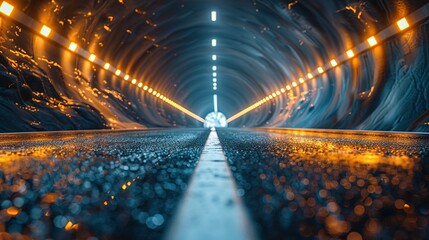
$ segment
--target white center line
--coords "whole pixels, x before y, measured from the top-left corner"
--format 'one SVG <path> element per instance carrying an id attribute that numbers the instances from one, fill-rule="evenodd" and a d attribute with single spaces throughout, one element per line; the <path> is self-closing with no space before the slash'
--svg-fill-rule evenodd
<path id="1" fill-rule="evenodd" d="M 237 194 L 237 189 L 218 138 L 216 131 L 211 131 L 186 193 L 179 206 L 178 212 L 174 218 L 165 239 L 172 240 L 214 240 L 222 239 L 251 240 L 255 239 L 254 231 L 241 200 Z"/>

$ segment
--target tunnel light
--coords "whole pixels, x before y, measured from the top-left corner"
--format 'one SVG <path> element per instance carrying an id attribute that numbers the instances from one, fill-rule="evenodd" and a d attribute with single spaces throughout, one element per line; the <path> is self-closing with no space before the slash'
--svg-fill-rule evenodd
<path id="1" fill-rule="evenodd" d="M 91 54 L 89 58 L 90 61 L 93 62 L 96 60 L 96 55 L 92 54 Z"/>
<path id="2" fill-rule="evenodd" d="M 213 74 L 213 77 L 217 77 L 217 73 L 215 71 Z"/>
<path id="3" fill-rule="evenodd" d="M 336 67 L 338 64 L 335 59 L 332 59 L 330 62 L 330 64 L 334 67 Z"/>
<path id="4" fill-rule="evenodd" d="M 276 94 L 279 95 L 282 93 L 280 91 L 276 91 Z"/>
<path id="5" fill-rule="evenodd" d="M 135 80 L 134 78 L 131 82 L 132 84 L 136 84 L 137 82 L 136 78 Z"/>
<path id="6" fill-rule="evenodd" d="M 157 94 L 157 91 L 153 91 L 152 94 L 155 95 Z"/>
<path id="7" fill-rule="evenodd" d="M 213 90 L 217 90 L 217 87 L 213 87 Z"/>
<path id="8" fill-rule="evenodd" d="M 130 76 L 129 75 L 125 75 L 124 78 L 125 81 L 129 80 Z"/>
<path id="9" fill-rule="evenodd" d="M 213 82 L 217 82 L 217 78 L 213 78 Z"/>
<path id="10" fill-rule="evenodd" d="M 153 89 L 151 88 L 149 88 L 148 92 L 151 93 L 153 92 Z"/>
<path id="11" fill-rule="evenodd" d="M 377 43 L 377 41 L 375 37 L 373 36 L 367 39 L 368 44 L 371 46 L 371 47 L 376 45 Z"/>
<path id="12" fill-rule="evenodd" d="M 71 42 L 69 46 L 69 50 L 73 52 L 75 52 L 77 48 L 77 44 L 73 42 Z"/>
<path id="13" fill-rule="evenodd" d="M 144 91 L 147 91 L 148 90 L 148 86 L 146 84 L 143 88 Z"/>
<path id="14" fill-rule="evenodd" d="M 277 95 L 276 93 L 272 93 L 271 95 L 274 99 Z"/>
<path id="15" fill-rule="evenodd" d="M 355 55 L 353 51 L 353 49 L 352 51 L 351 49 L 346 52 L 346 53 L 349 58 L 353 58 Z"/>
<path id="16" fill-rule="evenodd" d="M 286 87 L 287 90 L 291 90 L 291 88 L 288 84 Z"/>
<path id="17" fill-rule="evenodd" d="M 216 87 L 217 87 L 217 83 L 213 83 L 213 86 Z"/>
<path id="18" fill-rule="evenodd" d="M 120 71 L 119 69 L 115 71 L 115 75 L 119 76 L 121 73 L 121 69 Z"/>
<path id="19" fill-rule="evenodd" d="M 110 64 L 109 63 L 105 63 L 104 68 L 104 69 L 108 70 L 110 68 Z"/>
<path id="20" fill-rule="evenodd" d="M 299 82 L 302 83 L 304 83 L 305 79 L 304 81 L 304 78 L 299 78 Z"/>
<path id="21" fill-rule="evenodd" d="M 3 1 L 0 7 L 0 12 L 1 12 L 6 15 L 9 16 L 10 16 L 14 8 L 14 6 L 12 6 L 12 5 L 5 1 Z"/>
<path id="22" fill-rule="evenodd" d="M 310 73 L 307 74 L 308 79 L 312 79 L 313 77 L 314 76 Z"/>
<path id="23" fill-rule="evenodd" d="M 215 11 L 211 11 L 211 21 L 215 22 L 217 19 L 217 12 Z"/>
<path id="24" fill-rule="evenodd" d="M 317 69 L 320 74 L 324 72 L 323 68 L 322 67 L 318 67 Z"/>
<path id="25" fill-rule="evenodd" d="M 157 93 L 156 96 L 157 97 L 159 98 L 160 97 L 160 93 Z"/>
<path id="26" fill-rule="evenodd" d="M 139 82 L 141 83 L 138 83 L 138 87 L 141 88 L 143 87 L 143 83 Z"/>
<path id="27" fill-rule="evenodd" d="M 217 66 L 213 66 L 212 69 L 213 71 L 217 71 Z"/>
<path id="28" fill-rule="evenodd" d="M 286 90 L 283 88 L 281 88 L 281 92 L 284 93 L 285 93 Z"/>
<path id="29" fill-rule="evenodd" d="M 267 97 L 270 99 L 274 98 L 270 95 Z"/>
<path id="30" fill-rule="evenodd" d="M 39 33 L 44 36 L 47 37 L 49 36 L 51 32 L 51 28 L 50 28 L 45 25 L 43 25 Z"/>
<path id="31" fill-rule="evenodd" d="M 212 47 L 218 46 L 217 45 L 217 40 L 216 39 L 212 39 Z"/>
<path id="32" fill-rule="evenodd" d="M 217 60 L 217 55 L 212 55 L 212 60 L 215 61 Z"/>
<path id="33" fill-rule="evenodd" d="M 292 86 L 295 87 L 297 86 L 297 83 L 296 82 L 292 82 Z"/>
<path id="34" fill-rule="evenodd" d="M 401 29 L 401 31 L 409 27 L 409 24 L 405 17 L 403 18 L 398 21 L 397 20 L 397 25 L 400 31 Z"/>

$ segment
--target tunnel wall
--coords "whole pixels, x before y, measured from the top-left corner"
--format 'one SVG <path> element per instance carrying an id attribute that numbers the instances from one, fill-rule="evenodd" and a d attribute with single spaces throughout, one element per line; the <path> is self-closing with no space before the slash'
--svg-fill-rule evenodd
<path id="1" fill-rule="evenodd" d="M 219 108 L 228 117 L 279 87 L 283 87 L 322 63 L 394 23 L 398 18 L 412 13 L 427 1 L 379 0 L 351 3 L 338 0 L 326 1 L 210 1 L 163 2 L 159 1 L 76 1 L 21 0 L 14 2 L 16 7 L 31 17 L 50 26 L 57 32 L 104 59 L 139 77 L 142 82 L 152 84 L 192 111 L 203 117 L 212 110 L 211 63 L 203 59 L 212 53 L 209 33 L 215 33 L 219 41 L 218 55 L 219 81 Z M 129 84 L 37 35 L 34 31 L 1 17 L 0 91 L 0 121 L 5 122 L 0 127 L 1 132 L 53 130 L 142 128 L 151 127 L 197 127 L 202 125 L 141 91 L 137 91 Z M 428 131 L 429 112 L 428 79 L 429 54 L 428 21 L 426 20 L 404 32 L 292 91 L 232 122 L 231 127 L 275 127 L 415 131 Z M 210 26 L 205 15 L 212 9 L 219 9 L 219 24 Z"/>

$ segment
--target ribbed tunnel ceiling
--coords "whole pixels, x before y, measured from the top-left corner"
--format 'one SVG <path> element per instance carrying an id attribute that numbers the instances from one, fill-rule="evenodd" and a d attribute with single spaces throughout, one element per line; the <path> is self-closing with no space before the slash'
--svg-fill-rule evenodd
<path id="1" fill-rule="evenodd" d="M 211 55 L 216 53 L 217 61 L 219 110 L 229 117 L 280 87 L 295 80 L 362 41 L 424 5 L 428 1 L 381 0 L 375 1 L 303 1 L 269 1 L 232 0 L 212 1 L 164 1 L 154 0 L 142 1 L 120 0 L 111 1 L 21 0 L 14 3 L 17 8 L 66 37 L 134 76 L 144 83 L 149 84 L 193 112 L 203 117 L 213 111 L 212 62 Z M 427 52 L 427 34 L 427 24 L 423 24 L 401 39 L 395 39 L 362 55 L 338 69 L 307 83 L 292 93 L 263 106 L 231 123 L 232 126 L 272 126 L 377 129 L 404 129 L 424 123 L 427 102 L 420 104 L 407 122 L 403 123 L 394 120 L 407 109 L 406 105 L 396 112 L 387 123 L 380 123 L 380 117 L 391 98 L 404 97 L 404 92 L 394 87 L 396 79 L 404 77 L 404 73 L 388 67 L 404 60 L 410 71 L 424 79 L 428 56 L 417 53 L 422 49 Z M 91 87 L 114 97 L 113 90 L 124 94 L 108 103 L 112 106 L 104 110 L 103 105 L 93 101 L 89 105 L 97 109 L 106 121 L 118 127 L 140 126 L 200 126 L 201 123 L 183 116 L 175 110 L 108 74 L 64 53 L 59 53 L 59 47 L 50 43 L 40 44 L 42 40 L 21 33 L 14 47 L 20 47 L 37 57 L 43 56 L 60 64 L 64 79 L 56 79 L 51 67 L 43 67 L 57 92 L 73 99 L 85 100 L 71 88 L 67 76 L 80 69 Z M 209 21 L 211 10 L 217 10 L 218 22 Z M 383 89 L 387 81 L 390 91 L 393 96 L 387 96 Z M 211 38 L 217 39 L 217 48 L 211 46 Z M 397 44 L 406 40 L 404 45 Z"/>

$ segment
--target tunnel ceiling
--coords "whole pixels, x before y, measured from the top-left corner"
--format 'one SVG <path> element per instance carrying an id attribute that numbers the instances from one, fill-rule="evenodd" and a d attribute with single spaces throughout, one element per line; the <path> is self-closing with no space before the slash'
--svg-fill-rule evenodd
<path id="1" fill-rule="evenodd" d="M 166 1 L 152 0 L 142 1 L 120 0 L 111 1 L 21 0 L 13 3 L 17 8 L 71 40 L 135 76 L 145 84 L 149 84 L 188 109 L 202 117 L 213 111 L 213 94 L 217 93 L 219 97 L 219 110 L 229 117 L 282 86 L 289 83 L 362 41 L 424 5 L 426 1 L 381 0 L 375 1 L 346 1 L 342 0 L 318 1 L 291 0 L 275 1 L 226 0 L 216 1 Z M 365 54 L 341 69 L 339 73 L 330 73 L 326 77 L 309 82 L 301 91 L 266 105 L 232 122 L 232 126 L 269 126 L 377 128 L 374 120 L 370 120 L 382 100 L 380 96 L 384 94 L 379 85 L 389 77 L 387 65 L 397 60 L 397 56 L 388 52 L 389 45 L 385 44 L 380 49 Z M 106 88 L 121 92 L 126 99 L 110 114 L 125 122 L 134 122 L 147 126 L 170 126 L 174 125 L 199 126 L 199 122 L 188 119 L 173 109 L 138 92 L 121 81 L 98 70 L 64 57 L 55 44 L 46 43 L 41 46 L 36 44 L 42 40 L 22 34 L 15 43 L 31 52 L 62 64 L 62 70 L 76 72 L 77 67 L 94 79 L 89 85 L 102 91 Z M 217 92 L 212 88 L 212 67 L 217 65 L 218 83 Z M 64 82 L 62 87 L 54 86 L 63 95 L 73 95 Z M 212 22 L 209 15 L 212 10 L 217 11 L 217 22 Z M 346 117 L 361 110 L 366 105 L 363 116 Z M 378 98 L 364 98 L 374 90 Z M 217 47 L 212 47 L 210 41 L 217 38 Z M 413 118 L 422 117 L 425 111 L 421 110 Z M 217 54 L 217 61 L 212 61 L 211 54 Z M 95 103 L 91 106 L 103 113 Z M 379 58 L 385 59 L 384 64 L 377 62 Z M 59 79 L 52 84 L 60 86 Z M 128 111 L 126 105 L 134 107 Z"/>

